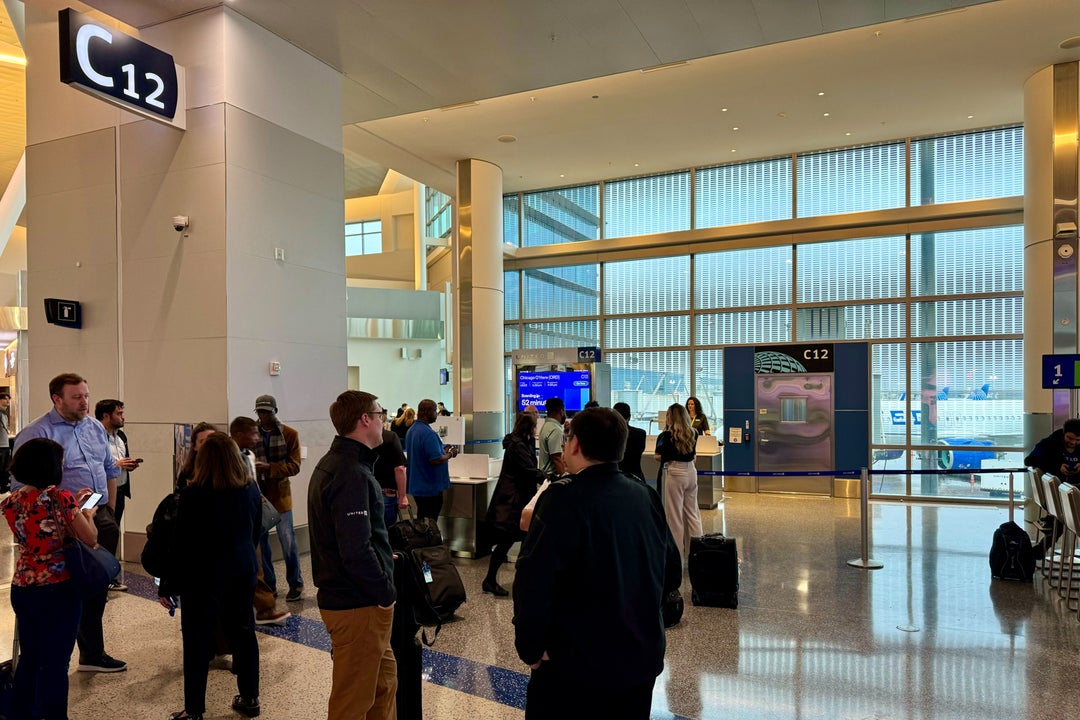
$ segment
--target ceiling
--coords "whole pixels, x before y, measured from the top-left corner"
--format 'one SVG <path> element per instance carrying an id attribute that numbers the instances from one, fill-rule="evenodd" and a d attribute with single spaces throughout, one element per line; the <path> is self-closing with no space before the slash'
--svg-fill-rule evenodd
<path id="1" fill-rule="evenodd" d="M 959 0 L 562 0 L 447 2 L 443 0 L 232 0 L 224 4 L 343 72 L 346 196 L 375 194 L 388 167 L 447 192 L 453 192 L 454 161 L 472 156 L 501 166 L 507 191 L 547 187 L 850 144 L 1021 122 L 1024 80 L 1041 67 L 1080 58 L 1080 48 L 1061 50 L 1059 42 L 1080 34 L 1080 0 L 1000 0 L 982 3 Z M 90 4 L 137 28 L 223 3 L 203 0 L 94 0 Z M 649 73 L 640 69 L 688 61 Z"/>

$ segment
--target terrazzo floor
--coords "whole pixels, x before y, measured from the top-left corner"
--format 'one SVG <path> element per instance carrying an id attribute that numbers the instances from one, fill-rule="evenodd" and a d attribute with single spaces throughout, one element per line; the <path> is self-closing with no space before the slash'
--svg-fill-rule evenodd
<path id="1" fill-rule="evenodd" d="M 884 563 L 882 570 L 864 571 L 846 566 L 859 552 L 858 502 L 840 499 L 731 494 L 718 510 L 702 512 L 706 532 L 721 531 L 738 539 L 742 573 L 739 610 L 687 607 L 682 623 L 668 631 L 667 667 L 656 683 L 652 718 L 794 720 L 1071 718 L 1080 716 L 1080 627 L 1074 611 L 1039 579 L 1032 585 L 991 581 L 986 558 L 993 529 L 1008 517 L 1005 509 L 872 503 L 873 533 L 870 556 Z M 516 658 L 512 638 L 512 602 L 479 593 L 487 561 L 457 560 L 470 598 L 424 656 L 424 717 L 433 720 L 522 718 L 528 669 Z M 107 650 L 130 665 L 128 672 L 110 675 L 72 673 L 70 717 L 75 720 L 164 718 L 182 707 L 179 622 L 154 602 L 152 582 L 130 565 L 126 571 L 129 593 L 113 593 L 105 617 Z M 331 673 L 328 642 L 317 611 L 308 558 L 302 558 L 308 584 L 301 603 L 278 603 L 295 613 L 284 628 L 263 628 L 260 634 L 262 718 L 324 718 Z M 237 718 L 228 707 L 236 688 L 231 673 L 219 668 L 210 672 L 206 718 Z M 6 591 L 0 594 L 0 647 L 10 645 L 14 619 Z M 513 568 L 507 564 L 499 577 L 504 586 L 513 585 Z M 4 546 L 0 564 L 10 576 L 10 555 Z"/>

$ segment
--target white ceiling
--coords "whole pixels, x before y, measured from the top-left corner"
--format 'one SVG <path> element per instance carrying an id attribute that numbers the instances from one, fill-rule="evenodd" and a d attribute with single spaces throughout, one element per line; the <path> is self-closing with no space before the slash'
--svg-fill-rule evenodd
<path id="1" fill-rule="evenodd" d="M 982 4 L 953 0 L 541 0 L 513 2 L 505 0 L 233 0 L 226 5 L 343 72 L 347 196 L 374 193 L 387 167 L 450 193 L 456 159 L 474 157 L 500 165 L 508 192 L 908 136 L 1021 122 L 1024 80 L 1040 67 L 1080 58 L 1080 49 L 1060 50 L 1060 41 L 1080 34 L 1080 0 L 999 0 Z M 90 4 L 138 28 L 219 3 L 202 0 L 95 0 Z M 646 74 L 637 70 L 684 60 L 689 64 Z M 450 111 L 437 108 L 475 100 L 478 104 Z M 515 135 L 517 142 L 499 143 L 497 136 Z"/>

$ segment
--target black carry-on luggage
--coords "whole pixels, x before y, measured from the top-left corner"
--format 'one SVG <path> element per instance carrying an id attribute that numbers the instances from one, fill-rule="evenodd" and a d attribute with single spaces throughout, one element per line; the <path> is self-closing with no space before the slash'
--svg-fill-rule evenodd
<path id="1" fill-rule="evenodd" d="M 1013 477 L 1010 472 L 1009 489 L 1009 520 L 998 527 L 994 532 L 989 557 L 989 561 L 992 577 L 1005 580 L 1014 580 L 1024 582 L 1032 582 L 1035 570 L 1035 560 L 1031 541 L 1026 531 L 1014 522 L 1014 500 Z"/>
<path id="2" fill-rule="evenodd" d="M 691 538 L 688 562 L 689 577 L 691 582 L 693 605 L 699 606 L 738 608 L 739 573 L 738 555 L 735 538 L 726 538 L 721 532 Z"/>
<path id="3" fill-rule="evenodd" d="M 416 600 L 414 587 L 407 579 L 408 561 L 401 552 L 394 552 L 394 578 L 397 598 L 391 634 L 391 645 L 397 664 L 398 687 L 396 692 L 397 720 L 422 720 L 422 646 L 416 636 L 420 626 L 416 620 L 413 608 Z"/>
<path id="4" fill-rule="evenodd" d="M 16 622 L 14 633 L 12 656 L 11 660 L 0 663 L 0 720 L 12 720 L 16 717 L 15 712 L 15 684 L 14 679 L 20 651 L 18 629 Z"/>
<path id="5" fill-rule="evenodd" d="M 426 627 L 435 627 L 435 632 L 430 641 L 422 634 L 424 644 L 430 646 L 437 636 L 442 624 L 451 620 L 455 612 L 466 600 L 465 588 L 456 567 L 452 564 L 449 548 L 443 544 L 441 534 L 436 524 L 430 519 L 417 520 L 410 518 L 391 525 L 390 542 L 394 550 L 402 553 L 407 561 L 407 570 L 403 584 L 409 586 L 415 621 Z"/>

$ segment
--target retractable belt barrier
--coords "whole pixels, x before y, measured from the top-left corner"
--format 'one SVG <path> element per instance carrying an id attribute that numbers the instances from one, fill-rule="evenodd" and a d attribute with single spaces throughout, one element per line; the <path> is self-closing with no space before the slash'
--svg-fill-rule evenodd
<path id="1" fill-rule="evenodd" d="M 962 475 L 973 476 L 977 469 L 955 470 L 872 470 L 863 467 L 861 470 L 793 471 L 731 471 L 697 470 L 698 475 L 729 477 L 817 477 L 825 476 L 840 477 L 860 476 L 860 493 L 861 557 L 847 561 L 850 566 L 862 569 L 870 570 L 883 568 L 883 563 L 869 558 L 869 499 L 871 485 L 870 480 L 871 475 Z M 982 474 L 1009 473 L 1009 483 L 1010 520 L 1011 520 L 1014 494 L 1013 487 L 1013 475 L 1017 473 L 1028 473 L 1028 467 L 1020 468 L 990 468 L 977 470 Z"/>

